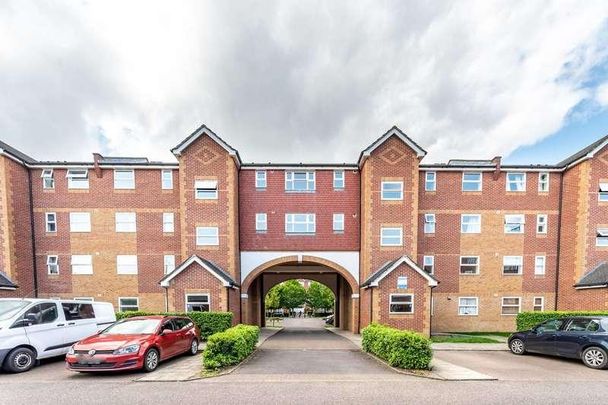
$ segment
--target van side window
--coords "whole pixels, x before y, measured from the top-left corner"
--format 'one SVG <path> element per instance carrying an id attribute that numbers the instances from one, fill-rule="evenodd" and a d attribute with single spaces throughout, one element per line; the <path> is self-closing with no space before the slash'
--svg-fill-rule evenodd
<path id="1" fill-rule="evenodd" d="M 63 302 L 62 305 L 66 320 L 69 321 L 95 318 L 94 308 L 92 304 L 70 303 Z"/>
<path id="2" fill-rule="evenodd" d="M 50 323 L 56 321 L 58 317 L 58 312 L 56 304 L 52 303 L 43 303 L 34 306 L 26 311 L 22 317 L 21 317 L 15 322 L 14 327 L 20 327 L 30 325 L 36 325 Z"/>

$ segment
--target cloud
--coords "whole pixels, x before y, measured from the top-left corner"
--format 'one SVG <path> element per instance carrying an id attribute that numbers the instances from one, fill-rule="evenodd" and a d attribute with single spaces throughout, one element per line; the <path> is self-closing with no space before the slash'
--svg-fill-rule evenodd
<path id="1" fill-rule="evenodd" d="M 47 3 L 17 0 L 0 5 L 0 138 L 39 159 L 89 160 L 91 151 L 172 160 L 169 149 L 204 122 L 235 147 L 246 161 L 322 161 L 353 162 L 360 151 L 395 123 L 430 152 L 425 161 L 440 161 L 455 157 L 492 157 L 537 142 L 561 128 L 572 109 L 595 97 L 599 103 L 606 102 L 606 85 L 590 78 L 597 67 L 605 65 L 608 5 L 604 1 L 508 2 L 418 2 L 376 1 L 344 2 L 225 1 L 221 2 L 95 1 Z"/>

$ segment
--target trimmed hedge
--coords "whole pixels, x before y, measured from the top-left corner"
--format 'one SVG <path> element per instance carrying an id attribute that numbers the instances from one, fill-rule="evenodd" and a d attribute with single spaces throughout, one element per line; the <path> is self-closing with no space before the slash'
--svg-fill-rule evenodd
<path id="1" fill-rule="evenodd" d="M 184 316 L 191 318 L 195 324 L 199 327 L 201 334 L 201 338 L 205 340 L 212 334 L 225 331 L 232 326 L 233 313 L 229 312 L 190 312 L 186 313 L 182 312 L 156 312 L 134 311 L 129 311 L 125 312 L 116 312 L 116 319 L 118 320 L 131 317 L 155 315 Z"/>
<path id="2" fill-rule="evenodd" d="M 206 347 L 203 353 L 203 364 L 206 369 L 215 369 L 239 363 L 249 356 L 255 349 L 259 336 L 260 330 L 258 326 L 238 324 L 237 326 L 230 328 L 223 332 L 215 333 L 208 338 Z"/>
<path id="3" fill-rule="evenodd" d="M 517 330 L 520 331 L 528 330 L 542 322 L 550 319 L 561 318 L 573 316 L 588 316 L 599 315 L 608 316 L 608 311 L 548 311 L 546 312 L 522 312 L 517 315 L 516 324 Z"/>
<path id="4" fill-rule="evenodd" d="M 400 368 L 409 369 L 429 369 L 432 357 L 431 340 L 413 331 L 401 330 L 378 324 L 373 323 L 362 330 L 362 347 L 364 351 L 371 353 L 380 358 L 388 362 L 389 365 Z"/>

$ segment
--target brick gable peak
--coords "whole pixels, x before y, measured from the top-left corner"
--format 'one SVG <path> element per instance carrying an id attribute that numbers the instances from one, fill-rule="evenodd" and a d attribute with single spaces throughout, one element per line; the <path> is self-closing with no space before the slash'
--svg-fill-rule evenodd
<path id="1" fill-rule="evenodd" d="M 415 152 L 418 158 L 423 158 L 427 153 L 424 149 L 415 142 L 396 126 L 395 125 L 361 152 L 358 162 L 359 167 L 362 167 L 365 161 L 373 152 L 376 149 L 383 144 L 389 139 L 394 136 L 400 140 L 411 149 Z"/>
<path id="2" fill-rule="evenodd" d="M 181 156 L 184 151 L 194 142 L 198 139 L 203 136 L 207 136 L 220 146 L 227 151 L 230 156 L 232 156 L 238 168 L 241 166 L 241 161 L 240 156 L 237 150 L 231 146 L 216 134 L 204 124 L 187 137 L 170 151 L 176 156 Z"/>

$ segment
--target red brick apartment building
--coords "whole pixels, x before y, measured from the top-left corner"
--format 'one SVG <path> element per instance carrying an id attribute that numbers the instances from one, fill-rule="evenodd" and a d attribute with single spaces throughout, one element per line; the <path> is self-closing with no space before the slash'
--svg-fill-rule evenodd
<path id="1" fill-rule="evenodd" d="M 306 278 L 327 284 L 336 296 L 336 321 L 339 326 L 356 332 L 373 321 L 424 332 L 437 331 L 490 331 L 513 330 L 517 312 L 561 309 L 608 309 L 608 136 L 555 165 L 502 165 L 499 156 L 491 160 L 451 160 L 444 164 L 422 164 L 426 152 L 395 126 L 363 151 L 355 164 L 243 164 L 237 151 L 203 125 L 172 150 L 178 163 L 151 162 L 144 158 L 105 157 L 94 153 L 92 162 L 63 162 L 37 161 L 0 141 L 0 297 L 58 297 L 111 301 L 119 310 L 182 311 L 232 310 L 236 321 L 264 325 L 264 295 L 280 281 Z"/>

